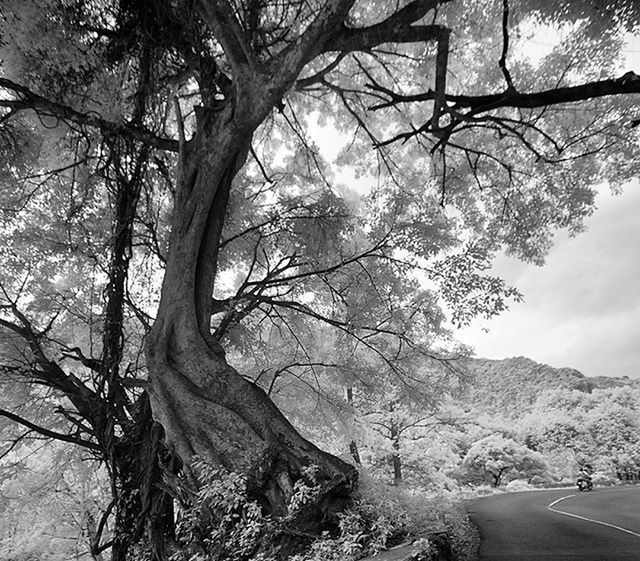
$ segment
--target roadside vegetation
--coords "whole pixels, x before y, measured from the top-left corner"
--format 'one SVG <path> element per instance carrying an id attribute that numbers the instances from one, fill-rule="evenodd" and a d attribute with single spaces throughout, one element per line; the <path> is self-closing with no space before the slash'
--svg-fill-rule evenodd
<path id="1" fill-rule="evenodd" d="M 427 552 L 450 548 L 453 558 L 463 561 L 473 558 L 479 538 L 467 518 L 464 501 L 487 494 L 574 484 L 578 469 L 587 466 L 598 486 L 640 481 L 640 388 L 622 379 L 609 379 L 609 388 L 585 388 L 583 376 L 569 379 L 584 390 L 548 387 L 564 383 L 561 375 L 549 376 L 553 369 L 520 359 L 492 363 L 492 375 L 483 374 L 487 361 L 476 363 L 476 379 L 467 381 L 467 388 L 439 389 L 444 399 L 409 405 L 390 391 L 376 402 L 354 398 L 331 412 L 331 402 L 315 402 L 315 410 L 324 412 L 311 422 L 303 407 L 291 411 L 292 418 L 325 448 L 355 463 L 357 453 L 360 485 L 356 500 L 336 518 L 335 531 L 312 537 L 293 530 L 296 517 L 305 515 L 305 506 L 316 499 L 321 489 L 312 469 L 297 483 L 285 519 L 265 516 L 259 505 L 247 495 L 246 479 L 240 474 L 222 470 L 200 460 L 194 463 L 192 475 L 199 483 L 166 479 L 176 496 L 177 541 L 182 547 L 170 557 L 174 561 L 241 559 L 274 560 L 285 551 L 296 561 L 356 560 L 399 545 L 419 541 Z M 81 558 L 85 542 L 97 531 L 101 510 L 108 501 L 107 476 L 66 444 L 18 444 L 11 464 L 5 460 L 0 491 L 4 504 L 0 520 L 0 550 L 6 559 L 37 557 L 63 561 L 74 549 Z M 511 380 L 531 377 L 539 382 L 520 389 L 520 398 L 511 404 L 502 396 L 503 417 L 490 413 L 494 399 L 482 404 L 477 397 L 496 376 L 505 382 L 505 393 Z M 135 559 L 152 559 L 152 551 L 147 547 L 137 547 Z"/>

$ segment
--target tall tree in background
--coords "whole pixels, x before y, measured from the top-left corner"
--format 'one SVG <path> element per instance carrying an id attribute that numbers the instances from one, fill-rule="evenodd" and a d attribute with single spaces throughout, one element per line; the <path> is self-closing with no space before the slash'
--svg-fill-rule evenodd
<path id="1" fill-rule="evenodd" d="M 454 324 L 501 311 L 514 291 L 483 272 L 497 248 L 541 263 L 556 227 L 577 231 L 593 207 L 594 186 L 606 180 L 618 186 L 636 172 L 638 111 L 629 98 L 640 91 L 640 77 L 620 67 L 624 33 L 636 29 L 640 18 L 637 2 L 578 0 L 560 5 L 532 0 L 510 1 L 416 0 L 391 4 L 380 1 L 103 0 L 94 2 L 2 0 L 0 106 L 5 258 L 2 286 L 3 385 L 26 381 L 32 399 L 55 399 L 62 423 L 52 429 L 4 407 L 0 413 L 30 432 L 80 445 L 107 464 L 111 479 L 116 525 L 113 558 L 121 560 L 146 527 L 160 559 L 171 534 L 171 499 L 156 482 L 196 456 L 247 475 L 250 492 L 270 514 L 284 515 L 295 484 L 309 465 L 318 465 L 322 499 L 298 522 L 301 530 L 316 530 L 357 486 L 354 468 L 304 439 L 271 401 L 257 372 L 239 372 L 227 357 L 268 323 L 286 339 L 295 339 L 301 315 L 348 334 L 395 366 L 404 349 L 418 341 L 432 354 L 444 328 L 437 298 L 452 305 Z M 338 183 L 314 146 L 313 123 L 330 124 L 330 134 L 345 139 L 339 161 L 373 180 L 365 203 Z M 526 34 L 541 29 L 560 29 L 559 42 L 541 62 L 525 56 Z"/>

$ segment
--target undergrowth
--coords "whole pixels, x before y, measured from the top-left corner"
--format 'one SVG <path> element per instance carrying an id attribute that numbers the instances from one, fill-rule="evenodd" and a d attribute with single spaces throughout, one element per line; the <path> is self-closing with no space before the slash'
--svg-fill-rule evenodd
<path id="1" fill-rule="evenodd" d="M 355 561 L 377 553 L 404 542 L 419 543 L 422 561 L 436 559 L 435 539 L 444 540 L 453 548 L 455 560 L 471 561 L 477 544 L 473 529 L 468 522 L 465 510 L 452 494 L 430 495 L 406 488 L 388 487 L 364 476 L 357 496 L 348 509 L 341 513 L 335 531 L 304 539 L 305 549 L 292 556 L 286 556 L 290 561 Z M 277 520 L 263 514 L 258 504 L 247 496 L 245 477 L 195 459 L 191 468 L 198 480 L 198 491 L 183 492 L 177 512 L 176 538 L 178 547 L 170 561 L 276 561 L 286 557 L 275 545 L 293 524 L 296 516 L 306 505 L 318 499 L 319 486 L 315 480 L 315 472 L 311 467 L 295 485 L 294 493 L 289 502 L 289 515 Z"/>

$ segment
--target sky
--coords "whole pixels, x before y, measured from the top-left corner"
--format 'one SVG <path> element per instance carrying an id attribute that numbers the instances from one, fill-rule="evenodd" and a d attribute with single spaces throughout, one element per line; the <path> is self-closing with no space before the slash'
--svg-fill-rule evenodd
<path id="1" fill-rule="evenodd" d="M 459 340 L 475 348 L 476 356 L 497 359 L 522 356 L 556 367 L 572 367 L 589 376 L 627 376 L 640 379 L 640 181 L 626 186 L 621 195 L 613 196 L 608 188 L 603 188 L 596 199 L 598 210 L 585 222 L 589 230 L 573 238 L 560 232 L 543 268 L 527 264 L 502 256 L 497 257 L 493 270 L 495 274 L 518 288 L 525 298 L 523 303 L 512 304 L 509 311 L 489 321 L 477 321 L 457 334 Z M 625 48 L 626 68 L 640 74 L 640 35 L 628 36 Z"/>
<path id="2" fill-rule="evenodd" d="M 556 234 L 556 242 L 542 268 L 500 255 L 494 264 L 493 272 L 520 290 L 525 298 L 525 302 L 512 304 L 510 310 L 491 320 L 477 321 L 469 327 L 458 332 L 458 339 L 474 347 L 478 357 L 498 359 L 516 356 L 524 356 L 555 367 L 572 367 L 589 376 L 598 375 L 640 377 L 640 182 L 628 184 L 621 195 L 611 195 L 609 188 L 603 188 L 596 197 L 597 209 L 586 221 L 587 231 L 572 238 L 565 233 Z"/>

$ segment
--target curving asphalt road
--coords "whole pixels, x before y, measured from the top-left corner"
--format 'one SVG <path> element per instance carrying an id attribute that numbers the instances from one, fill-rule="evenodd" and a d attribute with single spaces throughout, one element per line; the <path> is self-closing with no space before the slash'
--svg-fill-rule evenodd
<path id="1" fill-rule="evenodd" d="M 579 492 L 574 489 L 564 489 L 502 494 L 480 499 L 469 504 L 468 509 L 471 519 L 479 529 L 481 536 L 480 561 L 544 561 L 557 559 L 580 561 L 640 561 L 640 486 L 613 488 L 596 488 L 590 492 Z"/>

